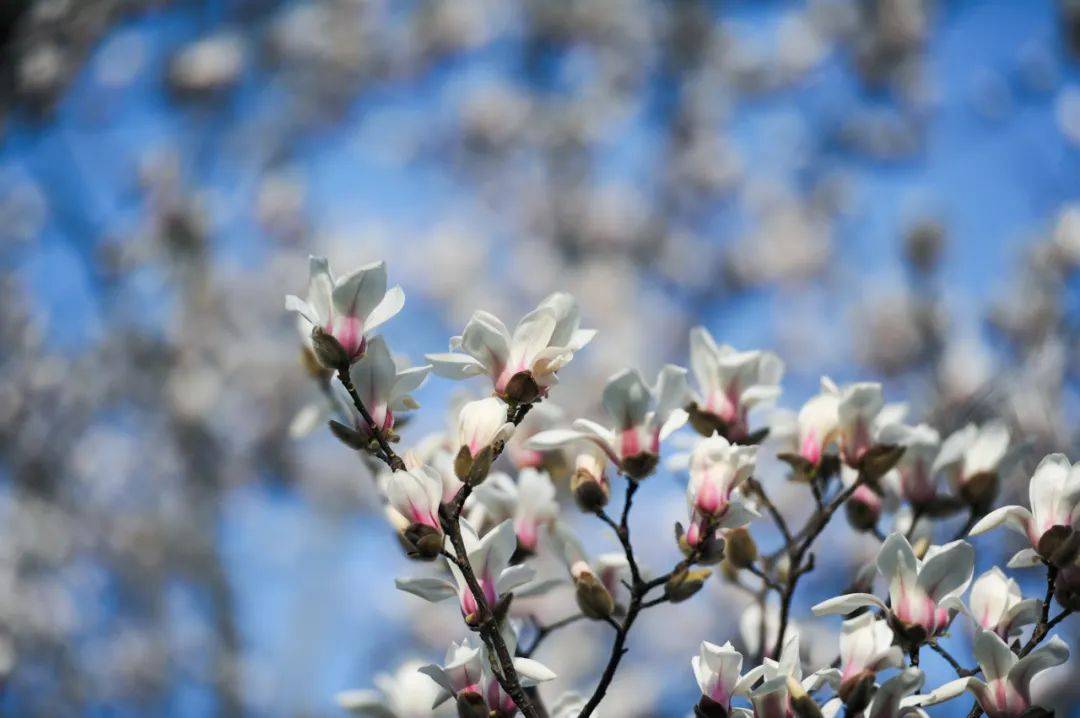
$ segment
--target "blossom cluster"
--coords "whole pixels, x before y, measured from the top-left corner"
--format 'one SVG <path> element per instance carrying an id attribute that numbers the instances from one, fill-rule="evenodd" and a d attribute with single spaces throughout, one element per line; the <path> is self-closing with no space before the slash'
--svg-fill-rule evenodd
<path id="1" fill-rule="evenodd" d="M 690 370 L 666 364 L 653 382 L 631 367 L 612 375 L 598 396 L 604 418 L 567 421 L 551 401 L 560 373 L 593 339 L 596 331 L 582 328 L 576 300 L 564 293 L 551 294 L 510 330 L 497 316 L 478 310 L 444 353 L 427 354 L 428 365 L 410 368 L 393 356 L 384 337 L 373 333 L 405 305 L 400 288 L 387 289 L 386 267 L 381 261 L 335 279 L 325 259 L 311 258 L 307 300 L 289 296 L 285 305 L 298 314 L 309 368 L 326 394 L 320 408 L 306 410 L 306 416 L 325 418 L 334 434 L 374 468 L 389 520 L 407 556 L 432 568 L 395 581 L 398 589 L 429 602 L 456 601 L 466 635 L 449 646 L 443 663 L 417 666 L 379 692 L 355 691 L 340 695 L 341 704 L 361 715 L 423 715 L 453 700 L 459 716 L 588 716 L 596 713 L 625 653 L 627 638 L 641 611 L 693 598 L 714 573 L 726 581 L 744 572 L 760 582 L 757 642 L 703 642 L 690 663 L 702 697 L 684 711 L 704 716 L 907 716 L 968 693 L 991 718 L 1045 715 L 1032 690 L 1033 678 L 1068 659 L 1066 643 L 1049 632 L 1080 606 L 1080 467 L 1058 453 L 1043 458 L 1029 479 L 1030 506 L 993 507 L 1013 453 L 1009 428 L 997 422 L 962 427 L 944 438 L 927 423 L 908 424 L 906 405 L 886 403 L 880 383 L 838 384 L 827 377 L 797 412 L 776 411 L 785 365 L 772 351 L 737 351 L 698 326 L 689 335 Z M 814 616 L 842 615 L 836 662 L 822 667 L 807 666 L 790 610 L 801 578 L 815 569 L 814 544 L 842 508 L 851 529 L 880 541 L 875 562 L 858 573 L 848 591 L 812 606 Z M 667 457 L 667 467 L 686 474 L 686 526 L 673 520 L 679 560 L 659 573 L 641 564 L 635 552 L 630 512 L 639 487 L 658 470 L 669 438 L 685 429 L 697 437 Z M 590 694 L 568 693 L 544 710 L 539 685 L 556 677 L 555 671 L 532 657 L 543 638 L 580 620 L 607 622 L 615 631 L 609 660 Z M 431 372 L 454 381 L 482 377 L 486 396 L 454 404 L 448 428 L 398 453 L 399 425 L 418 404 L 412 396 Z M 1045 568 L 1046 596 L 1024 597 L 1017 582 L 996 565 L 975 578 L 976 549 L 967 539 L 1002 526 L 1013 529 L 1029 544 L 1008 562 L 1008 569 Z M 765 451 L 787 466 L 788 491 L 804 492 L 813 509 L 802 528 L 793 528 L 756 473 Z M 622 550 L 590 557 L 559 500 L 563 487 L 580 510 L 608 525 Z M 542 596 L 571 588 L 580 613 L 551 626 L 517 610 L 515 600 Z M 971 627 L 976 667 L 964 668 L 942 643 L 960 614 Z M 923 648 L 940 654 L 956 672 L 956 680 L 930 688 L 920 664 Z M 548 555 L 564 567 L 555 578 L 539 579 L 538 561 Z M 619 512 L 607 512 L 617 482 L 625 491 Z M 960 521 L 952 539 L 936 544 L 943 530 Z M 400 681 L 415 686 L 417 672 L 430 683 L 399 691 Z M 767 530 L 779 548 L 762 551 Z M 775 613 L 765 601 L 771 593 L 780 600 Z"/>

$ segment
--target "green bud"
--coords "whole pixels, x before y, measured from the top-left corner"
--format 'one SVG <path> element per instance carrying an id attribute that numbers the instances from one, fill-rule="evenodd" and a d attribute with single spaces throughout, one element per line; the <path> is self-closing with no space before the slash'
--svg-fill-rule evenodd
<path id="1" fill-rule="evenodd" d="M 469 452 L 468 447 L 462 446 L 455 458 L 454 465 L 455 475 L 463 482 L 475 486 L 483 482 L 489 473 L 493 460 L 493 449 L 489 446 L 484 448 L 474 456 Z"/>
<path id="2" fill-rule="evenodd" d="M 746 568 L 752 565 L 758 558 L 758 552 L 756 544 L 750 532 L 744 527 L 728 530 L 725 539 L 725 552 L 732 565 L 737 568 Z"/>
<path id="3" fill-rule="evenodd" d="M 703 586 L 705 581 L 711 574 L 711 570 L 706 568 L 698 569 L 684 569 L 672 574 L 665 585 L 665 594 L 672 603 L 677 603 L 687 600 L 698 592 Z"/>
<path id="4" fill-rule="evenodd" d="M 582 571 L 574 578 L 577 602 L 583 614 L 589 618 L 602 620 L 610 616 L 614 611 L 615 605 L 611 594 L 599 579 L 589 571 Z"/>

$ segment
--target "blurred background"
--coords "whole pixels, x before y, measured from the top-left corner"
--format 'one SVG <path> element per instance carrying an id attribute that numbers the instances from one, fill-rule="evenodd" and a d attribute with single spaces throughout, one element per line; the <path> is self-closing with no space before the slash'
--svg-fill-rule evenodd
<path id="1" fill-rule="evenodd" d="M 1003 417 L 1023 448 L 1007 492 L 1024 496 L 1031 467 L 1050 449 L 1076 453 L 1080 218 L 1080 121 L 1080 4 L 1071 0 L 723 0 L 215 0 L 29 0 L 3 4 L 0 179 L 0 657 L 2 713 L 23 716 L 336 716 L 335 692 L 372 686 L 407 660 L 436 661 L 463 634 L 453 605 L 433 608 L 393 589 L 393 577 L 418 573 L 401 555 L 363 462 L 321 428 L 301 438 L 294 417 L 320 393 L 301 366 L 299 337 L 282 297 L 306 288 L 308 253 L 325 254 L 339 271 L 381 258 L 408 295 L 405 311 L 384 328 L 392 348 L 415 361 L 444 348 L 475 308 L 512 322 L 555 288 L 575 293 L 597 338 L 565 371 L 551 399 L 571 416 L 595 414 L 604 377 L 629 363 L 651 376 L 665 361 L 687 362 L 687 329 L 699 323 L 739 349 L 772 348 L 788 362 L 781 405 L 793 409 L 816 391 L 818 377 L 884 380 L 887 394 L 946 433 L 968 422 Z M 700 640 L 735 640 L 746 597 L 715 579 L 690 603 L 646 613 L 603 715 L 684 716 L 698 695 L 688 663 Z M 833 659 L 838 622 L 808 620 L 808 606 L 840 585 L 878 546 L 839 522 L 823 538 L 835 558 L 802 583 L 796 616 L 818 657 Z M 683 476 L 663 471 L 642 490 L 636 523 L 647 562 L 659 571 L 675 559 L 670 524 L 684 519 Z M 544 694 L 591 687 L 610 637 L 603 625 L 556 636 L 537 655 L 561 676 Z M 414 395 L 424 407 L 403 432 L 405 446 L 442 427 L 460 386 L 434 378 Z M 1062 670 L 1051 689 L 1061 716 L 1077 715 L 1077 687 Z M 797 512 L 807 497 L 772 465 L 773 496 Z M 981 541 L 978 572 L 1011 553 L 1012 538 Z M 566 506 L 596 553 L 615 546 Z M 947 679 L 947 667 L 931 654 L 923 661 L 933 681 Z M 970 700 L 936 708 L 935 716 L 965 715 Z M 1020 577 L 1029 596 L 1039 592 L 1042 574 Z"/>

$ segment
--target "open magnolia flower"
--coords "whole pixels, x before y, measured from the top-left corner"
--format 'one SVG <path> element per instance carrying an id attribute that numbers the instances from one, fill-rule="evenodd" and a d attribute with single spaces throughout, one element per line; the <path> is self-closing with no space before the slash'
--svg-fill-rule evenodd
<path id="1" fill-rule="evenodd" d="M 690 524 L 685 538 L 691 547 L 696 546 L 705 538 L 704 532 L 711 522 L 713 529 L 728 529 L 742 526 L 759 516 L 758 512 L 742 501 L 735 491 L 754 472 L 757 447 L 731 445 L 726 438 L 717 435 L 700 441 L 691 454 L 689 468 L 690 478 L 687 489 L 687 502 L 690 515 Z"/>
<path id="2" fill-rule="evenodd" d="M 972 585 L 967 612 L 972 620 L 981 629 L 993 632 L 1007 640 L 1019 634 L 1023 627 L 1037 622 L 1042 603 L 1037 599 L 1023 599 L 1019 586 L 1015 580 L 1006 577 L 999 567 L 994 566 L 976 579 Z"/>
<path id="3" fill-rule="evenodd" d="M 838 387 L 828 376 L 821 379 L 821 392 L 804 404 L 797 417 L 798 431 L 798 454 L 809 468 L 817 467 L 830 448 L 835 445 L 843 461 L 853 468 L 860 468 L 869 451 L 878 443 L 892 443 L 891 434 L 907 409 L 902 405 L 884 405 L 881 384 L 864 382 Z"/>
<path id="4" fill-rule="evenodd" d="M 898 478 L 901 495 L 913 505 L 921 508 L 931 505 L 937 497 L 936 472 L 932 469 L 940 447 L 940 437 L 937 431 L 924 423 L 913 427 L 903 427 L 901 441 L 904 451 L 893 471 Z"/>
<path id="5" fill-rule="evenodd" d="M 603 391 L 602 404 L 615 425 L 610 429 L 590 420 L 580 419 L 573 422 L 573 429 L 559 429 L 542 432 L 533 437 L 528 445 L 539 450 L 552 449 L 580 439 L 591 441 L 601 448 L 624 474 L 634 479 L 644 478 L 654 470 L 659 460 L 659 446 L 661 441 L 685 423 L 688 415 L 681 409 L 687 392 L 686 369 L 668 364 L 661 370 L 655 387 L 649 387 L 637 370 L 627 369 L 610 378 Z"/>
<path id="6" fill-rule="evenodd" d="M 398 368 L 383 338 L 377 335 L 369 341 L 366 353 L 349 368 L 349 375 L 357 393 L 378 429 L 388 435 L 393 430 L 397 416 L 404 411 L 419 408 L 417 403 L 410 394 L 423 383 L 431 367 L 427 366 L 403 369 Z M 331 428 L 339 439 L 356 448 L 365 448 L 372 438 L 370 428 L 357 409 L 348 393 L 340 383 L 334 383 L 332 389 L 335 404 L 345 423 L 331 420 Z"/>
<path id="7" fill-rule="evenodd" d="M 407 470 L 392 471 L 385 484 L 384 490 L 390 506 L 413 525 L 427 526 L 441 533 L 439 510 L 443 495 L 443 482 L 437 471 L 430 467 L 422 466 Z"/>
<path id="8" fill-rule="evenodd" d="M 531 580 L 535 570 L 525 565 L 510 566 L 510 559 L 516 549 L 517 541 L 512 522 L 506 520 L 480 538 L 468 521 L 461 519 L 461 530 L 469 561 L 489 607 L 494 610 L 499 601 L 509 592 Z M 472 624 L 477 620 L 478 605 L 456 563 L 446 559 L 455 582 L 439 578 L 396 579 L 395 584 L 399 589 L 433 602 L 445 600 L 457 595 L 465 622 Z"/>
<path id="9" fill-rule="evenodd" d="M 842 698 L 834 698 L 824 705 L 821 710 L 823 718 L 835 718 L 840 712 L 841 708 L 846 708 L 845 716 L 864 718 L 927 718 L 927 713 L 920 708 L 925 697 L 912 694 L 923 686 L 925 679 L 924 673 L 917 668 L 906 668 L 886 681 L 873 691 L 873 697 L 865 708 L 854 710 L 849 702 L 846 706 Z"/>
<path id="10" fill-rule="evenodd" d="M 461 407 L 457 427 L 457 444 L 454 463 L 455 473 L 460 480 L 474 485 L 482 482 L 486 478 L 492 462 L 495 457 L 497 445 L 507 440 L 514 431 L 514 425 L 507 421 L 507 410 L 505 404 L 492 397 L 469 402 Z"/>
<path id="11" fill-rule="evenodd" d="M 943 472 L 956 494 L 970 504 L 980 507 L 987 507 L 997 494 L 999 466 L 1008 449 L 1010 438 L 1008 429 L 1001 422 L 991 422 L 980 427 L 970 424 L 950 435 L 941 445 L 940 452 L 932 467 L 934 473 Z"/>
<path id="12" fill-rule="evenodd" d="M 818 708 L 810 695 L 828 681 L 835 669 L 824 669 L 803 679 L 799 645 L 799 632 L 789 630 L 778 660 L 766 657 L 761 665 L 749 671 L 736 687 L 751 686 L 760 678 L 761 682 L 747 693 L 753 707 L 752 718 L 789 718 L 794 715 L 806 715 L 808 711 L 797 704 L 813 704 L 814 709 Z M 745 718 L 752 714 L 748 711 L 736 708 L 732 713 Z"/>
<path id="13" fill-rule="evenodd" d="M 496 523 L 505 519 L 512 519 L 517 537 L 519 549 L 530 552 L 535 551 L 542 527 L 551 525 L 559 513 L 555 487 L 547 473 L 530 468 L 520 470 L 517 482 L 504 473 L 493 473 L 473 494 L 476 500 L 475 508 L 468 514 L 473 525 L 481 525 L 486 522 Z"/>
<path id="14" fill-rule="evenodd" d="M 894 635 L 886 621 L 878 619 L 873 613 L 864 613 L 843 623 L 840 639 L 840 660 L 839 691 L 842 696 L 848 696 L 854 691 L 859 689 L 859 683 L 868 679 L 872 684 L 875 674 L 888 668 L 902 668 L 904 663 L 902 649 L 893 643 Z"/>
<path id="15" fill-rule="evenodd" d="M 529 403 L 547 394 L 549 387 L 557 382 L 556 372 L 568 363 L 578 351 L 590 342 L 595 335 L 595 330 L 581 329 L 578 307 L 573 297 L 565 293 L 555 293 L 546 298 L 535 310 L 520 320 L 512 335 L 502 321 L 488 312 L 476 311 L 460 336 L 453 337 L 450 342 L 450 353 L 427 355 L 436 373 L 449 379 L 462 379 L 474 376 L 486 375 L 490 377 L 496 394 L 510 402 Z"/>
<path id="16" fill-rule="evenodd" d="M 299 314 L 302 321 L 302 332 L 309 342 L 312 330 L 316 327 L 334 339 L 343 351 L 343 359 L 351 364 L 364 354 L 368 337 L 373 330 L 397 314 L 404 306 L 404 294 L 400 287 L 387 288 L 386 262 L 378 262 L 363 266 L 340 278 L 333 278 L 326 258 L 312 256 L 309 260 L 310 272 L 307 301 L 290 294 L 286 298 L 286 308 Z"/>
<path id="17" fill-rule="evenodd" d="M 748 414 L 752 407 L 774 401 L 781 393 L 779 385 L 784 369 L 783 363 L 774 353 L 761 351 L 740 352 L 727 345 L 718 345 L 706 328 L 698 326 L 690 331 L 690 355 L 691 367 L 698 385 L 698 391 L 691 394 L 692 401 L 687 407 L 691 425 L 704 436 L 709 436 L 716 432 L 734 442 L 749 436 Z"/>
<path id="18" fill-rule="evenodd" d="M 700 645 L 699 654 L 691 659 L 691 665 L 702 695 L 700 712 L 706 715 L 728 715 L 732 710 L 731 701 L 734 696 L 747 695 L 754 682 L 760 677 L 761 671 L 751 671 L 746 676 L 741 675 L 743 656 L 727 641 L 722 647 L 703 640 Z"/>
<path id="19" fill-rule="evenodd" d="M 889 582 L 890 607 L 871 593 L 847 594 L 821 602 L 811 609 L 817 615 L 839 614 L 845 615 L 861 607 L 876 607 L 891 617 L 894 627 L 907 639 L 917 641 L 943 633 L 963 604 L 958 597 L 968 588 L 973 572 L 974 552 L 970 544 L 963 541 L 955 541 L 943 546 L 931 546 L 922 561 L 917 558 L 906 538 L 901 533 L 893 533 L 886 538 L 879 551 L 877 559 L 878 572 Z"/>
<path id="20" fill-rule="evenodd" d="M 419 668 L 419 672 L 431 678 L 438 686 L 440 690 L 429 709 L 435 709 L 451 698 L 456 698 L 459 705 L 483 707 L 484 715 L 511 716 L 517 714 L 517 708 L 510 697 L 505 694 L 491 670 L 491 661 L 484 647 L 470 637 L 459 643 L 451 643 L 442 666 L 431 664 Z M 555 674 L 543 664 L 529 658 L 515 657 L 512 662 L 523 687 L 530 687 L 555 678 Z M 511 653 L 516 645 L 516 636 L 508 622 L 503 629 L 503 637 Z"/>
<path id="21" fill-rule="evenodd" d="M 377 690 L 351 690 L 338 693 L 335 697 L 337 704 L 353 715 L 364 718 L 413 718 L 430 715 L 432 705 L 439 692 L 439 688 L 420 672 L 423 663 L 417 661 L 409 661 L 402 664 L 393 674 L 381 673 L 375 676 L 374 681 Z"/>
<path id="22" fill-rule="evenodd" d="M 1068 646 L 1057 635 L 1024 657 L 1017 656 L 995 632 L 981 630 L 975 639 L 974 653 L 983 674 L 983 679 L 972 677 L 956 679 L 940 687 L 928 695 L 920 697 L 922 705 L 933 705 L 958 696 L 966 690 L 973 694 L 978 703 L 990 718 L 1021 718 L 1034 705 L 1031 695 L 1031 684 L 1034 677 L 1045 670 L 1062 664 L 1069 659 Z"/>
<path id="23" fill-rule="evenodd" d="M 1011 559 L 1009 566 L 1034 566 L 1042 560 L 1052 561 L 1056 551 L 1080 525 L 1080 463 L 1072 466 L 1063 454 L 1051 454 L 1041 461 L 1030 480 L 1029 489 L 1030 509 L 1015 505 L 998 508 L 987 515 L 972 528 L 970 535 L 977 535 L 1003 524 L 1026 537 L 1033 548 L 1022 550 Z"/>

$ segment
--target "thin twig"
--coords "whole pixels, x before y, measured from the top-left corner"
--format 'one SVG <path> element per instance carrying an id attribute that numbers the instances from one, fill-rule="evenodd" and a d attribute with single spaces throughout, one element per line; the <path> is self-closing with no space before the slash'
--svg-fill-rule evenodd
<path id="1" fill-rule="evenodd" d="M 382 431 L 375 423 L 360 397 L 349 375 L 349 368 L 346 364 L 337 370 L 337 374 L 340 381 L 352 400 L 354 405 L 367 425 L 368 431 L 375 439 L 383 454 L 382 458 L 393 471 L 405 470 L 405 463 L 392 449 Z"/>
<path id="2" fill-rule="evenodd" d="M 944 648 L 935 640 L 933 639 L 927 641 L 927 645 L 951 665 L 958 677 L 963 678 L 969 677 L 978 673 L 980 669 L 966 669 Z"/>

